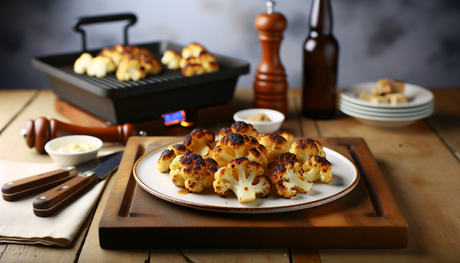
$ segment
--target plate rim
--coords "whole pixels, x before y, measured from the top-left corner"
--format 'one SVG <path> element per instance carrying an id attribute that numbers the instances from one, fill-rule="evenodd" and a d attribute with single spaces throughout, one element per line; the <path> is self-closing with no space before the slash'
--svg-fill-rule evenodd
<path id="1" fill-rule="evenodd" d="M 363 110 L 381 113 L 385 113 L 396 114 L 398 113 L 405 114 L 416 112 L 420 110 L 421 109 L 427 109 L 431 107 L 434 107 L 434 101 L 431 101 L 425 104 L 421 104 L 420 106 L 416 106 L 412 107 L 395 109 L 371 107 L 358 104 L 354 103 L 340 97 L 339 102 L 340 103 L 358 109 Z"/>
<path id="2" fill-rule="evenodd" d="M 394 119 L 398 120 L 399 119 L 412 118 L 416 118 L 420 116 L 423 116 L 429 112 L 433 111 L 433 107 L 428 107 L 419 111 L 415 113 L 385 113 L 368 111 L 357 109 L 352 106 L 339 102 L 339 108 L 342 108 L 358 114 L 362 114 L 368 116 L 378 117 L 390 119 Z"/>
<path id="3" fill-rule="evenodd" d="M 354 117 L 371 120 L 378 121 L 384 121 L 382 122 L 389 121 L 393 122 L 396 121 L 402 121 L 400 122 L 407 121 L 417 120 L 421 119 L 426 118 L 432 115 L 435 109 L 431 109 L 423 112 L 423 114 L 418 115 L 411 117 L 397 118 L 387 117 L 373 116 L 360 113 L 354 111 L 349 109 L 344 108 L 339 106 L 340 110 L 347 115 Z"/>
<path id="4" fill-rule="evenodd" d="M 356 171 L 356 175 L 353 181 L 346 187 L 332 196 L 330 196 L 314 201 L 286 206 L 266 207 L 244 207 L 234 208 L 236 207 L 211 206 L 190 201 L 185 201 L 171 197 L 151 188 L 142 181 L 137 173 L 137 168 L 139 165 L 147 156 L 156 152 L 161 148 L 181 142 L 181 140 L 175 142 L 169 143 L 155 148 L 142 155 L 135 163 L 132 170 L 133 176 L 139 186 L 149 193 L 156 197 L 174 204 L 186 207 L 189 207 L 200 210 L 225 213 L 248 214 L 266 214 L 286 212 L 301 210 L 326 204 L 341 198 L 353 190 L 360 181 L 360 171 L 354 162 L 342 154 L 334 150 L 327 147 L 322 147 L 337 154 L 348 161 Z"/>

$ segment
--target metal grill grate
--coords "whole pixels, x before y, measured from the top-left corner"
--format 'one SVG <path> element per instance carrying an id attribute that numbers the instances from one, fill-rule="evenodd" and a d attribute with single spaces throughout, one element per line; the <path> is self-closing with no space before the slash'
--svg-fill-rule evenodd
<path id="1" fill-rule="evenodd" d="M 72 66 L 66 65 L 68 66 L 61 66 L 58 68 L 67 73 L 77 77 L 92 84 L 104 89 L 109 90 L 113 90 L 129 88 L 144 85 L 164 82 L 167 81 L 180 79 L 184 78 L 180 71 L 164 70 L 158 75 L 149 75 L 145 78 L 138 81 L 128 81 L 122 82 L 117 79 L 114 73 L 109 73 L 106 77 L 102 78 L 93 77 L 86 74 L 79 75 L 75 73 Z"/>

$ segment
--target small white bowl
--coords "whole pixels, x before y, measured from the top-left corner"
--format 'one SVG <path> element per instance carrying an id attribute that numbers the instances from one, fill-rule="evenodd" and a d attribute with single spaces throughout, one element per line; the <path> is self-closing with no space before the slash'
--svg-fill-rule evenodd
<path id="1" fill-rule="evenodd" d="M 275 110 L 258 108 L 248 109 L 239 111 L 235 113 L 233 117 L 235 121 L 243 121 L 252 124 L 256 130 L 260 133 L 271 133 L 275 132 L 279 130 L 285 118 L 284 114 L 280 112 Z M 265 114 L 271 121 L 267 122 L 245 120 L 249 117 L 261 113 Z"/>
<path id="2" fill-rule="evenodd" d="M 56 163 L 62 167 L 71 166 L 77 165 L 95 158 L 103 143 L 99 138 L 91 136 L 85 135 L 73 135 L 67 136 L 59 137 L 49 141 L 45 145 L 45 150 L 49 155 Z M 56 151 L 61 147 L 65 147 L 71 143 L 87 143 L 92 144 L 97 146 L 93 149 L 88 151 L 72 153 L 65 153 Z"/>

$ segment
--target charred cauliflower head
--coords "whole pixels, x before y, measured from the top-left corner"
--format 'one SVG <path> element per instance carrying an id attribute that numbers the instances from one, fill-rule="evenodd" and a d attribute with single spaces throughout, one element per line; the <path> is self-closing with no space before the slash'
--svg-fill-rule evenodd
<path id="1" fill-rule="evenodd" d="M 184 187 L 190 192 L 194 193 L 198 193 L 202 192 L 205 188 L 212 187 L 214 175 L 217 171 L 217 162 L 211 158 L 204 158 L 198 154 L 190 153 L 183 153 L 185 154 L 175 157 L 170 166 L 171 170 L 169 175 L 171 180 L 176 186 L 180 187 Z"/>
<path id="2" fill-rule="evenodd" d="M 326 157 L 326 153 L 324 152 L 322 144 L 318 141 L 313 139 L 308 138 L 306 139 L 301 139 L 293 143 L 288 151 L 296 155 L 298 159 L 302 164 L 309 160 L 312 156 L 316 155 L 324 157 Z"/>
<path id="3" fill-rule="evenodd" d="M 278 154 L 272 161 L 268 163 L 267 168 L 266 174 L 267 174 L 271 175 L 274 169 L 277 165 L 282 164 L 288 161 L 293 161 L 291 162 L 297 163 L 299 162 L 295 154 L 289 153 L 291 152 L 285 152 L 287 153 Z"/>
<path id="4" fill-rule="evenodd" d="M 247 158 L 251 161 L 255 161 L 259 163 L 263 167 L 264 171 L 266 171 L 268 163 L 268 161 L 266 157 L 267 153 L 266 147 L 260 144 L 258 147 L 256 147 L 249 149 L 248 155 Z"/>
<path id="5" fill-rule="evenodd" d="M 170 171 L 170 166 L 175 157 L 183 154 L 188 151 L 187 150 L 184 144 L 175 144 L 170 146 L 169 145 L 168 149 L 164 150 L 161 154 L 159 159 L 157 167 L 158 169 L 161 173 L 165 173 Z"/>
<path id="6" fill-rule="evenodd" d="M 303 176 L 305 179 L 313 182 L 319 179 L 323 183 L 329 183 L 332 181 L 333 177 L 332 169 L 331 167 L 331 163 L 324 157 L 318 156 L 316 155 L 311 157 L 308 161 L 303 164 L 303 168 L 304 172 Z"/>
<path id="7" fill-rule="evenodd" d="M 212 131 L 205 129 L 193 129 L 190 134 L 186 135 L 183 143 L 189 152 L 195 153 L 200 155 L 205 158 L 212 157 L 212 151 L 215 145 L 215 135 Z"/>
<path id="8" fill-rule="evenodd" d="M 299 162 L 288 161 L 284 163 L 277 165 L 274 170 L 270 177 L 271 183 L 275 186 L 278 195 L 283 197 L 289 199 L 297 195 L 298 192 L 303 193 L 307 193 L 311 187 L 313 183 L 305 179 L 302 175 L 303 171 Z"/>
<path id="9" fill-rule="evenodd" d="M 287 140 L 288 144 L 292 144 L 293 140 L 293 134 L 291 132 L 285 131 L 278 131 L 274 132 L 274 133 L 279 135 L 283 137 Z"/>
<path id="10" fill-rule="evenodd" d="M 231 133 L 224 136 L 220 139 L 220 144 L 215 147 L 213 153 L 213 157 L 218 163 L 220 167 L 226 166 L 230 161 L 236 158 L 249 156 L 249 149 L 254 148 L 259 146 L 259 143 L 256 138 L 249 136 L 236 133 Z"/>
<path id="11" fill-rule="evenodd" d="M 226 135 L 230 133 L 236 133 L 244 135 L 251 136 L 256 138 L 260 137 L 258 132 L 254 127 L 253 125 L 242 121 L 237 121 L 230 126 L 232 127 L 226 127 L 222 128 L 219 132 L 219 137 L 221 138 Z"/>
<path id="12" fill-rule="evenodd" d="M 268 162 L 271 162 L 277 155 L 282 153 L 289 152 L 290 143 L 282 136 L 276 133 L 271 133 L 273 134 L 264 134 L 260 135 L 259 140 L 260 144 L 264 145 L 266 147 L 267 151 L 267 156 Z"/>
<path id="13" fill-rule="evenodd" d="M 226 196 L 228 191 L 232 191 L 237 197 L 239 203 L 247 203 L 254 202 L 259 194 L 263 197 L 268 197 L 271 190 L 271 185 L 267 177 L 263 176 L 263 168 L 258 162 L 250 161 L 245 157 L 241 157 L 235 159 L 228 163 L 228 165 L 219 169 L 215 175 L 213 185 L 215 192 L 221 196 Z"/>
<path id="14" fill-rule="evenodd" d="M 165 50 L 161 59 L 161 63 L 167 66 L 168 69 L 172 70 L 176 70 L 180 69 L 180 65 L 179 64 L 182 58 L 181 54 L 174 50 Z"/>

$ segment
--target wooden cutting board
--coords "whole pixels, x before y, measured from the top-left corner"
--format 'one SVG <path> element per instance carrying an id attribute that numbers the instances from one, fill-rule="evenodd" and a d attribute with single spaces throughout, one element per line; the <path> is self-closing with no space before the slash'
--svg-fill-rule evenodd
<path id="1" fill-rule="evenodd" d="M 133 166 L 139 158 L 149 150 L 184 139 L 180 137 L 131 137 L 127 144 L 118 172 L 99 225 L 99 239 L 102 248 L 275 248 L 403 248 L 407 246 L 408 226 L 396 203 L 383 175 L 364 140 L 360 138 L 317 138 L 323 145 L 344 155 L 354 162 L 359 169 L 360 181 L 353 190 L 342 198 L 320 206 L 297 211 L 269 214 L 232 214 L 198 210 L 173 204 L 153 196 L 137 185 L 132 173 Z"/>

